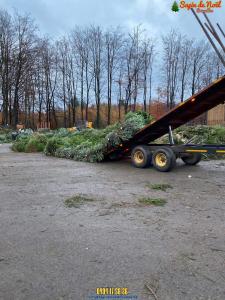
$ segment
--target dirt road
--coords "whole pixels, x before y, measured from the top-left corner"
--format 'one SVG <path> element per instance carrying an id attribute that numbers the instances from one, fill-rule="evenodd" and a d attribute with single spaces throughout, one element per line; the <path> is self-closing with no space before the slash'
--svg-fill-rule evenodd
<path id="1" fill-rule="evenodd" d="M 146 282 L 155 291 L 159 300 L 210 300 L 225 300 L 225 227 L 224 223 L 225 213 L 225 162 L 202 162 L 199 166 L 191 167 L 180 165 L 171 173 L 160 173 L 152 169 L 136 169 L 131 166 L 129 161 L 97 164 L 82 163 L 46 157 L 40 154 L 23 154 L 11 152 L 8 145 L 0 145 L 0 300 L 7 300 L 85 300 L 94 295 L 96 287 L 128 287 L 130 295 L 137 296 L 140 300 L 155 299 L 145 287 Z M 83 194 L 94 200 L 78 208 L 67 208 L 64 203 L 65 198 Z M 137 200 L 142 197 L 161 198 L 167 200 L 165 207 L 141 206 Z M 151 185 L 156 183 L 170 184 L 173 188 L 165 191 L 151 189 Z"/>

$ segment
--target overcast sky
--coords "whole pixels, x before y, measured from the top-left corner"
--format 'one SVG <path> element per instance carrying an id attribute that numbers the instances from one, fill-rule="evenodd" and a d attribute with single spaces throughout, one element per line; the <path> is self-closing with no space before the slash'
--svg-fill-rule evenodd
<path id="1" fill-rule="evenodd" d="M 79 25 L 83 26 L 91 24 L 101 25 L 105 27 L 121 25 L 120 26 L 130 29 L 136 25 L 141 24 L 148 30 L 149 35 L 159 36 L 167 31 L 171 28 L 179 28 L 181 32 L 191 37 L 205 38 L 197 22 L 190 11 L 183 10 L 178 13 L 171 12 L 171 7 L 174 0 L 85 0 L 0 0 L 0 7 L 11 11 L 16 10 L 21 13 L 30 13 L 35 20 L 43 34 L 47 34 L 56 38 L 64 33 L 69 32 L 75 25 Z M 210 15 L 212 21 L 219 22 L 224 29 L 225 27 L 225 0 L 222 9 L 216 9 L 214 13 Z"/>

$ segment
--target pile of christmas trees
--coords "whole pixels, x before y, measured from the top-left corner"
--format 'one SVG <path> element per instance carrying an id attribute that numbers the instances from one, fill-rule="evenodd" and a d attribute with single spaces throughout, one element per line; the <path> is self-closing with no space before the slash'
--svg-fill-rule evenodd
<path id="1" fill-rule="evenodd" d="M 43 134 L 30 132 L 27 134 L 20 134 L 13 144 L 12 149 L 19 152 L 43 152 L 47 155 L 63 158 L 71 159 L 79 161 L 92 162 L 100 162 L 105 158 L 105 154 L 113 147 L 117 147 L 132 138 L 136 132 L 151 122 L 152 118 L 147 113 L 139 112 L 134 113 L 130 112 L 125 116 L 125 120 L 121 124 L 120 122 L 100 130 L 96 129 L 87 129 L 71 133 L 67 129 L 63 128 Z M 225 128 L 221 126 L 182 126 L 174 131 L 174 139 L 177 144 L 186 143 L 191 140 L 192 143 L 210 144 L 225 144 Z M 166 135 L 155 141 L 157 143 L 168 143 L 168 136 Z"/>
<path id="2" fill-rule="evenodd" d="M 96 129 L 87 129 L 82 131 L 78 131 L 74 133 L 70 133 L 65 129 L 63 128 L 51 133 L 41 134 L 36 133 L 32 135 L 24 137 L 25 136 L 18 137 L 13 146 L 13 150 L 23 152 L 40 152 L 44 151 L 45 154 L 61 158 L 73 159 L 77 161 L 94 162 L 99 162 L 103 160 L 108 150 L 113 147 L 117 147 L 122 143 L 129 140 L 139 130 L 151 121 L 152 118 L 147 113 L 141 112 L 130 112 L 125 116 L 125 120 L 121 124 L 120 122 L 100 130 Z"/>
<path id="3" fill-rule="evenodd" d="M 92 129 L 83 130 L 83 131 L 75 133 L 67 137 L 67 142 L 64 138 L 63 145 L 60 145 L 60 141 L 55 137 L 48 141 L 45 150 L 46 155 L 53 155 L 57 157 L 64 158 L 72 159 L 78 161 L 95 162 L 99 162 L 103 160 L 109 148 L 118 146 L 122 143 L 130 139 L 136 132 L 142 128 L 151 121 L 151 117 L 146 113 L 141 112 L 133 113 L 131 112 L 126 115 L 124 123 L 117 123 L 113 125 L 109 126 L 102 130 Z"/>

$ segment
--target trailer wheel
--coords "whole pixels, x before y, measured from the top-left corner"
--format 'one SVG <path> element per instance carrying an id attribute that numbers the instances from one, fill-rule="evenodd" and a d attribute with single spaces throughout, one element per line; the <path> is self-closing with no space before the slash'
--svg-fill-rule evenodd
<path id="1" fill-rule="evenodd" d="M 174 153 L 171 149 L 167 148 L 160 148 L 162 149 L 155 150 L 155 152 L 153 154 L 152 161 L 154 166 L 158 171 L 163 172 L 167 172 L 171 170 L 175 167 L 176 161 L 176 157 Z"/>
<path id="2" fill-rule="evenodd" d="M 198 164 L 201 160 L 202 157 L 201 153 L 192 153 L 187 156 L 183 157 L 181 157 L 181 158 L 186 165 L 194 165 Z"/>
<path id="3" fill-rule="evenodd" d="M 145 168 L 149 166 L 150 166 L 152 158 L 151 152 L 145 147 L 143 146 L 138 146 L 134 148 L 131 154 L 131 156 L 132 164 L 137 168 Z"/>

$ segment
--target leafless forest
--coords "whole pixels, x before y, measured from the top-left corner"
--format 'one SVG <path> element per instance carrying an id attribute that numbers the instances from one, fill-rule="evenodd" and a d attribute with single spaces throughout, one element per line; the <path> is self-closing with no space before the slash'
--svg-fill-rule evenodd
<path id="1" fill-rule="evenodd" d="M 141 25 L 128 32 L 122 28 L 111 28 L 107 29 L 96 26 L 76 27 L 58 40 L 54 40 L 49 37 L 43 37 L 30 16 L 16 14 L 11 15 L 6 11 L 0 10 L 0 107 L 3 117 L 3 123 L 14 126 L 20 122 L 20 113 L 24 113 L 26 126 L 32 126 L 34 122 L 34 115 L 38 116 L 38 121 L 57 122 L 56 113 L 62 111 L 64 127 L 69 127 L 75 125 L 77 119 L 87 120 L 90 107 L 94 107 L 96 114 L 95 126 L 99 127 L 102 123 L 107 124 L 111 123 L 112 110 L 116 110 L 117 118 L 121 118 L 122 113 L 137 109 L 138 103 L 146 111 L 152 101 L 157 100 L 164 101 L 168 107 L 173 107 L 176 102 L 185 100 L 185 97 L 194 93 L 224 73 L 221 63 L 206 41 L 198 41 L 183 35 L 173 28 L 162 36 L 151 38 Z M 106 113 L 103 117 L 101 109 L 103 105 L 107 108 Z"/>

